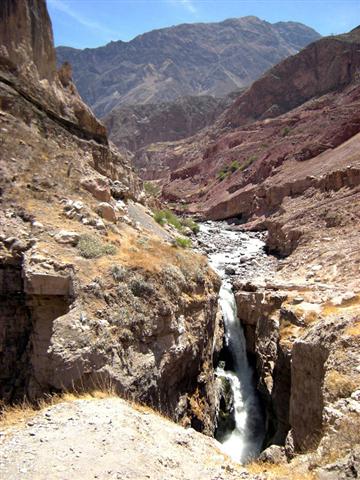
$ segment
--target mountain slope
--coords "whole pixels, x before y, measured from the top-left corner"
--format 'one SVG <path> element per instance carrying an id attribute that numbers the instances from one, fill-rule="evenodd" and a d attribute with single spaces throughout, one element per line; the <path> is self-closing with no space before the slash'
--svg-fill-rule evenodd
<path id="1" fill-rule="evenodd" d="M 133 152 L 152 143 L 177 140 L 192 136 L 200 130 L 214 123 L 217 118 L 232 102 L 236 95 L 235 92 L 219 99 L 211 96 L 198 96 L 182 97 L 172 102 L 159 103 L 155 104 L 127 105 L 116 107 L 103 119 L 111 140 L 120 148 L 126 148 Z"/>
<path id="2" fill-rule="evenodd" d="M 139 36 L 129 42 L 112 42 L 101 48 L 80 50 L 66 47 L 57 47 L 58 63 L 68 61 L 73 65 L 75 82 L 83 99 L 91 106 L 98 115 L 102 116 L 118 105 L 127 104 L 154 103 L 168 101 L 187 95 L 208 95 L 221 96 L 248 85 L 270 67 L 286 57 L 295 53 L 311 42 L 316 40 L 320 37 L 313 29 L 294 22 L 284 22 L 271 24 L 254 17 L 246 17 L 210 24 L 186 24 L 154 31 Z"/>

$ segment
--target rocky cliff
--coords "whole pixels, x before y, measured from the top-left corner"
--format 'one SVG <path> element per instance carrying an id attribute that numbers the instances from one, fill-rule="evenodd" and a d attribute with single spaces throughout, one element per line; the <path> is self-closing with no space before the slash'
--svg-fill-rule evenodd
<path id="1" fill-rule="evenodd" d="M 254 17 L 245 17 L 212 24 L 186 24 L 150 32 L 139 36 L 129 42 L 116 41 L 100 48 L 80 50 L 66 47 L 57 47 L 57 56 L 60 63 L 67 61 L 73 65 L 75 82 L 83 99 L 90 105 L 98 115 L 103 116 L 116 106 L 127 104 L 159 103 L 190 95 L 207 95 L 222 96 L 232 91 L 248 85 L 270 67 L 286 57 L 296 53 L 311 42 L 317 40 L 319 36 L 314 30 L 301 24 L 292 22 L 283 22 L 271 24 Z"/>
<path id="2" fill-rule="evenodd" d="M 108 141 L 104 127 L 81 100 L 71 78 L 71 67 L 67 64 L 55 71 L 51 26 L 44 1 L 11 0 L 2 2 L 0 32 L 1 45 L 0 70 L 0 170 L 0 294 L 1 298 L 0 327 L 0 394 L 2 402 L 13 402 L 24 397 L 35 401 L 45 394 L 68 390 L 87 390 L 110 387 L 123 396 L 152 405 L 171 417 L 211 434 L 214 428 L 215 402 L 212 357 L 219 326 L 216 322 L 218 279 L 209 269 L 204 258 L 173 246 L 173 234 L 156 225 L 144 203 L 139 181 L 125 158 Z"/>

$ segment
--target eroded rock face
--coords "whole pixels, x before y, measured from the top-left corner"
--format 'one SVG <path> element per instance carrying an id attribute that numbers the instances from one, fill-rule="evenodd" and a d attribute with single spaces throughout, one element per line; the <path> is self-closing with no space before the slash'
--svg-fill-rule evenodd
<path id="1" fill-rule="evenodd" d="M 358 321 L 351 308 L 340 317 L 336 307 L 328 319 L 320 314 L 329 307 L 319 307 L 319 297 L 331 299 L 331 292 L 310 290 L 301 297 L 296 293 L 305 287 L 300 284 L 275 284 L 269 285 L 253 285 L 252 289 L 238 285 L 236 295 L 239 318 L 244 327 L 249 353 L 255 355 L 257 372 L 259 376 L 259 389 L 267 409 L 268 427 L 267 444 L 285 445 L 286 454 L 290 457 L 296 452 L 316 451 L 314 465 L 326 463 L 329 450 L 338 450 L 338 457 L 343 456 L 356 437 L 356 425 L 353 429 L 342 425 L 360 408 L 357 399 L 356 388 L 359 376 L 356 365 L 358 339 L 355 334 Z M 312 298 L 312 304 L 305 298 Z"/>
<path id="2" fill-rule="evenodd" d="M 55 81 L 56 71 L 56 58 L 55 51 L 53 47 L 53 36 L 50 19 L 47 10 L 45 0 L 3 0 L 1 5 L 0 18 L 0 35 L 1 55 L 6 56 L 13 64 L 25 69 L 29 67 L 29 59 L 33 62 L 36 67 L 40 80 L 46 79 L 50 82 Z"/>
<path id="3" fill-rule="evenodd" d="M 12 87 L 20 94 L 34 102 L 39 109 L 44 110 L 65 127 L 87 139 L 94 138 L 98 143 L 107 144 L 106 132 L 105 128 L 94 116 L 91 111 L 82 101 L 70 77 L 71 73 L 64 68 L 57 75 L 51 23 L 47 12 L 45 0 L 33 0 L 29 2 L 25 0 L 7 1 L 2 3 L 0 30 L 0 39 L 1 47 L 0 52 L 1 80 Z"/>

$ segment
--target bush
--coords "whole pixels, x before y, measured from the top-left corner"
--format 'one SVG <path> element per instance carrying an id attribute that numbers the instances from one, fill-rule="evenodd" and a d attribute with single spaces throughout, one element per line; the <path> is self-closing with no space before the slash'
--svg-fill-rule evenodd
<path id="1" fill-rule="evenodd" d="M 218 172 L 217 177 L 220 181 L 224 180 L 229 174 L 229 167 L 225 165 L 226 166 L 223 166 L 221 170 Z"/>
<path id="2" fill-rule="evenodd" d="M 166 221 L 166 216 L 164 211 L 158 210 L 154 212 L 154 220 L 161 225 L 165 225 Z"/>
<path id="3" fill-rule="evenodd" d="M 183 227 L 187 227 L 191 229 L 194 234 L 195 234 L 199 233 L 200 229 L 199 225 L 192 219 L 190 218 L 186 218 L 182 220 L 182 223 Z"/>
<path id="4" fill-rule="evenodd" d="M 127 270 L 125 268 L 115 265 L 111 267 L 111 272 L 114 279 L 115 280 L 119 282 L 125 280 L 127 274 Z"/>
<path id="5" fill-rule="evenodd" d="M 169 210 L 158 210 L 154 212 L 154 217 L 155 221 L 161 225 L 163 225 L 167 223 L 173 226 L 178 230 L 181 231 L 182 227 L 181 221 L 174 213 Z"/>
<path id="6" fill-rule="evenodd" d="M 238 161 L 234 160 L 230 165 L 230 170 L 233 174 L 235 172 L 239 169 L 240 165 Z"/>
<path id="7" fill-rule="evenodd" d="M 289 127 L 285 127 L 282 131 L 282 137 L 284 137 L 288 136 L 290 132 L 290 128 Z"/>
<path id="8" fill-rule="evenodd" d="M 91 235 L 85 234 L 80 237 L 77 247 L 81 256 L 88 259 L 93 258 L 97 258 L 106 255 L 114 255 L 116 252 L 116 247 L 112 244 L 105 243 L 101 242 L 101 240 L 96 237 Z"/>
<path id="9" fill-rule="evenodd" d="M 154 183 L 153 183 L 149 181 L 145 181 L 143 185 L 144 189 L 144 190 L 148 195 L 156 197 L 160 195 L 160 187 Z"/>
<path id="10" fill-rule="evenodd" d="M 218 172 L 217 177 L 220 181 L 224 180 L 226 177 L 237 171 L 240 167 L 239 161 L 235 160 L 229 165 L 224 165 L 220 171 Z"/>
<path id="11" fill-rule="evenodd" d="M 153 295 L 155 291 L 153 285 L 150 283 L 141 278 L 136 278 L 132 280 L 130 284 L 130 288 L 133 294 L 137 297 L 147 297 Z"/>
<path id="12" fill-rule="evenodd" d="M 175 241 L 175 246 L 177 246 L 183 248 L 191 248 L 192 244 L 191 240 L 187 238 L 181 237 L 176 237 L 174 243 Z"/>

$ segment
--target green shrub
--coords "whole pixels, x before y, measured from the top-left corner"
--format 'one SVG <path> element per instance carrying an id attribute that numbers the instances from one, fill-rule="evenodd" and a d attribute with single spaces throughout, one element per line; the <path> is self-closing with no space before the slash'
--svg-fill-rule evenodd
<path id="1" fill-rule="evenodd" d="M 194 234 L 195 234 L 199 233 L 200 229 L 199 225 L 192 219 L 190 218 L 186 218 L 182 220 L 182 225 L 191 229 Z"/>
<path id="2" fill-rule="evenodd" d="M 181 237 L 176 237 L 174 241 L 175 246 L 177 246 L 183 248 L 191 248 L 192 244 L 191 240 L 187 238 Z"/>
<path id="3" fill-rule="evenodd" d="M 218 172 L 217 177 L 220 181 L 224 180 L 226 177 L 237 171 L 240 167 L 240 165 L 238 161 L 237 160 L 233 160 L 230 165 L 224 165 L 220 171 Z"/>
<path id="4" fill-rule="evenodd" d="M 158 210 L 154 212 L 154 217 L 155 221 L 161 225 L 163 225 L 167 223 L 174 226 L 177 230 L 181 231 L 182 227 L 181 220 L 173 213 L 169 210 Z"/>
<path id="5" fill-rule="evenodd" d="M 233 173 L 237 171 L 239 169 L 240 165 L 238 161 L 236 160 L 234 160 L 230 165 L 230 171 Z"/>
<path id="6" fill-rule="evenodd" d="M 158 210 L 154 212 L 154 220 L 161 225 L 164 225 L 166 222 L 166 216 L 164 211 Z"/>
<path id="7" fill-rule="evenodd" d="M 85 234 L 80 237 L 77 247 L 81 256 L 88 259 L 93 258 L 97 258 L 106 255 L 114 255 L 116 252 L 116 247 L 112 244 L 107 243 L 103 243 L 100 239 L 91 235 Z"/>
<path id="8" fill-rule="evenodd" d="M 227 172 L 226 172 L 222 170 L 223 171 L 218 172 L 217 177 L 220 181 L 223 181 L 227 176 Z"/>
<path id="9" fill-rule="evenodd" d="M 282 137 L 284 137 L 288 136 L 290 132 L 290 128 L 289 127 L 285 127 L 282 131 Z"/>
<path id="10" fill-rule="evenodd" d="M 149 181 L 145 181 L 143 185 L 144 189 L 144 190 L 148 195 L 156 197 L 160 195 L 160 187 L 154 183 Z"/>

